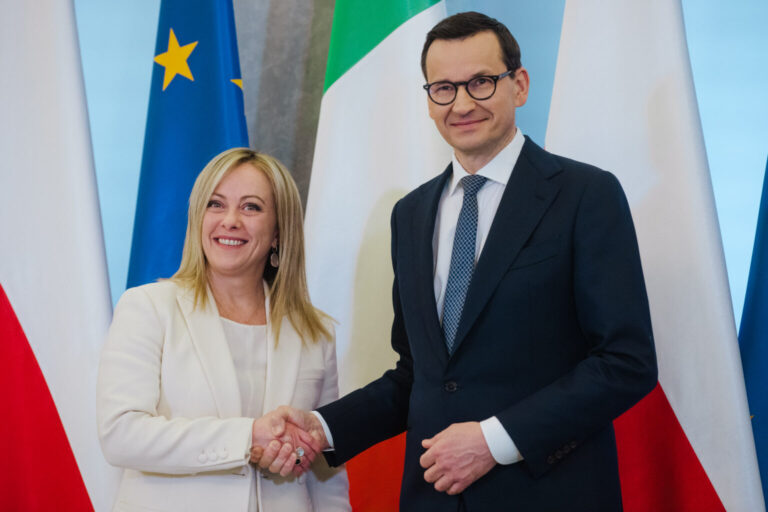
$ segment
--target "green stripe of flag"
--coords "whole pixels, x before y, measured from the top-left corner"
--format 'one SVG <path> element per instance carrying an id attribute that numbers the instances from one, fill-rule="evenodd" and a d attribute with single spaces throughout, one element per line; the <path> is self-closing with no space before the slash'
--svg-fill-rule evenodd
<path id="1" fill-rule="evenodd" d="M 403 23 L 415 15 L 441 0 L 336 0 L 324 88 L 324 92 L 350 68 Z"/>

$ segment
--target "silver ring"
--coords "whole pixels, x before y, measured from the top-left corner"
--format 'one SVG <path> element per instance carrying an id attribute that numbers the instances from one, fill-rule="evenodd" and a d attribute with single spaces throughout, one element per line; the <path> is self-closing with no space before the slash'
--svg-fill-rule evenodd
<path id="1" fill-rule="evenodd" d="M 304 449 L 302 447 L 298 447 L 296 450 L 296 453 L 299 458 L 303 457 L 305 453 Z"/>

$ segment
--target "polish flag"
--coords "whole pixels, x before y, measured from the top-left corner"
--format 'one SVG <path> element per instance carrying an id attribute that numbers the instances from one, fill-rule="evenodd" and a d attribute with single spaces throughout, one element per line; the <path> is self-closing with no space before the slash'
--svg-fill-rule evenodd
<path id="1" fill-rule="evenodd" d="M 0 22 L 0 145 L 0 192 L 0 359 L 5 364 L 0 376 L 2 420 L 0 424 L 0 437 L 4 442 L 4 461 L 0 468 L 0 506 L 3 510 L 60 511 L 110 510 L 120 472 L 106 463 L 100 451 L 96 429 L 95 388 L 98 355 L 109 324 L 111 310 L 101 226 L 73 4 L 71 0 L 42 0 L 33 2 L 5 2 Z"/>
<path id="2" fill-rule="evenodd" d="M 651 394 L 615 422 L 624 507 L 626 512 L 665 511 L 760 511 L 764 508 L 721 241 L 687 49 L 680 0 L 612 1 L 568 0 L 565 9 L 546 142 L 549 151 L 599 166 L 616 174 L 626 191 L 633 214 L 648 291 L 658 359 L 659 384 Z"/>

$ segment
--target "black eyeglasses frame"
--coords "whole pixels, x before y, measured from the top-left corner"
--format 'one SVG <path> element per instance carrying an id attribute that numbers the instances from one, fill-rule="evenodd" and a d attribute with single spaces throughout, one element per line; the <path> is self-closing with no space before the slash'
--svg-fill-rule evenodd
<path id="1" fill-rule="evenodd" d="M 467 93 L 471 98 L 480 101 L 486 100 L 492 97 L 495 93 L 497 86 L 499 80 L 513 74 L 517 70 L 507 70 L 507 71 L 498 75 L 479 75 L 474 77 L 467 81 L 454 82 L 443 80 L 425 84 L 421 87 L 426 91 L 430 100 L 436 104 L 443 106 L 448 105 L 454 102 L 458 93 L 459 86 L 464 86 Z M 470 82 L 483 78 L 492 80 L 494 84 L 492 92 L 487 96 L 480 98 L 473 95 L 468 86 Z M 449 84 L 453 86 L 454 94 L 451 100 L 447 102 L 437 102 L 432 96 L 430 91 L 431 87 L 436 84 Z"/>

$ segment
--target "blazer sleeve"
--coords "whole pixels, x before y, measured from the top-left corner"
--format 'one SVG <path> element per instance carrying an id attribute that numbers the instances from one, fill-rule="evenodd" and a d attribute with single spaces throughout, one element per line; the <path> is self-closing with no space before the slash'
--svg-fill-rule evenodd
<path id="1" fill-rule="evenodd" d="M 107 339 L 101 355 L 97 385 L 97 414 L 99 439 L 106 459 L 112 465 L 143 471 L 170 474 L 190 474 L 242 467 L 248 462 L 253 418 L 235 418 L 223 419 L 213 416 L 190 418 L 177 417 L 169 418 L 158 413 L 157 407 L 161 394 L 161 369 L 164 339 L 166 335 L 163 318 L 145 289 L 139 287 L 127 291 L 117 305 Z"/>
<path id="2" fill-rule="evenodd" d="M 628 204 L 618 180 L 609 173 L 602 171 L 591 175 L 577 208 L 573 229 L 573 290 L 579 327 L 588 343 L 588 355 L 568 373 L 496 415 L 519 449 L 532 474 L 537 477 L 552 469 L 561 459 L 553 454 L 564 451 L 569 452 L 598 431 L 605 429 L 612 421 L 653 389 L 657 381 L 657 371 L 649 308 L 635 232 Z"/>
<path id="3" fill-rule="evenodd" d="M 307 486 L 315 510 L 334 512 L 348 512 L 352 510 L 349 500 L 349 486 L 346 471 L 344 467 L 331 468 L 324 457 L 317 457 L 312 466 L 311 471 L 307 473 Z M 323 387 L 320 399 L 317 405 L 321 406 L 339 398 L 336 352 L 335 339 L 335 333 L 333 333 L 333 340 L 323 341 L 324 363 L 324 372 Z"/>
<path id="4" fill-rule="evenodd" d="M 339 465 L 373 445 L 406 431 L 410 393 L 413 382 L 413 361 L 405 328 L 400 299 L 397 277 L 397 212 L 401 202 L 395 205 L 391 218 L 392 240 L 392 259 L 395 277 L 392 290 L 394 315 L 391 337 L 392 346 L 399 358 L 394 369 L 388 370 L 378 379 L 338 400 L 317 409 L 331 430 L 334 442 L 334 451 L 323 454 L 331 465 Z"/>

